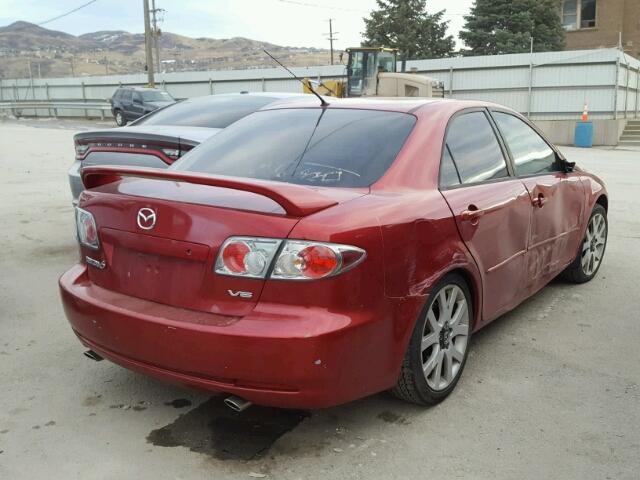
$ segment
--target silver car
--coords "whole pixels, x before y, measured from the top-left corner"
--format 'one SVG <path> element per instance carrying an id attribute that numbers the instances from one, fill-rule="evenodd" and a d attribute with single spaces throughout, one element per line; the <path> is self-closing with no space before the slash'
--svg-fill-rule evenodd
<path id="1" fill-rule="evenodd" d="M 252 93 L 245 92 L 237 94 L 225 94 L 191 98 L 157 110 L 124 127 L 79 133 L 74 136 L 76 158 L 68 173 L 73 202 L 77 203 L 79 195 L 84 189 L 80 173 L 83 167 L 98 165 L 121 165 L 166 168 L 187 152 L 232 123 L 267 105 L 292 99 L 308 98 L 308 95 L 289 93 Z"/>

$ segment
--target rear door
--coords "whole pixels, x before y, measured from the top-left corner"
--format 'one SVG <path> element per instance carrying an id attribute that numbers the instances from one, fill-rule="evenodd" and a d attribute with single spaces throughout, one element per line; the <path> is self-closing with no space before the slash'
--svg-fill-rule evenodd
<path id="1" fill-rule="evenodd" d="M 512 159 L 516 176 L 520 178 L 528 190 L 533 207 L 532 211 L 531 230 L 527 258 L 526 287 L 534 292 L 543 286 L 575 257 L 580 240 L 580 228 L 584 202 L 584 188 L 577 173 L 567 173 L 555 152 L 535 130 L 521 119 L 511 113 L 500 111 L 492 111 L 492 115 L 500 131 Z"/>
<path id="2" fill-rule="evenodd" d="M 489 321 L 513 307 L 524 298 L 521 287 L 524 271 L 532 207 L 528 192 L 522 182 L 513 176 L 495 130 L 485 109 L 464 111 L 449 122 L 440 171 L 440 188 L 454 215 L 461 236 L 474 258 L 480 270 L 483 281 L 483 303 L 482 312 L 483 322 Z"/>

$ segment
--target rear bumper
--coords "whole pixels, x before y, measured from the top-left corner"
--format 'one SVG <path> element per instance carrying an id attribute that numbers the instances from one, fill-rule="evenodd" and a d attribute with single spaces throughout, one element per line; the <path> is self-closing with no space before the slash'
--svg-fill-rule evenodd
<path id="1" fill-rule="evenodd" d="M 397 372 L 390 341 L 393 336 L 392 322 L 377 313 L 364 311 L 337 313 L 318 308 L 265 304 L 258 303 L 252 313 L 244 317 L 229 317 L 181 309 L 131 297 L 103 289 L 90 282 L 85 265 L 78 264 L 64 274 L 59 282 L 64 310 L 74 331 L 84 345 L 110 360 L 127 368 L 168 381 L 212 391 L 235 394 L 257 404 L 289 408 L 322 408 L 340 404 L 390 388 L 395 383 Z"/>

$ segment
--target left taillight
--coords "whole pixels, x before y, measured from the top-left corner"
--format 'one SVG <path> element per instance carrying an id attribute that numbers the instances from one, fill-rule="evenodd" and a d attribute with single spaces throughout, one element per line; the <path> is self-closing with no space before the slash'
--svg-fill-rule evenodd
<path id="1" fill-rule="evenodd" d="M 76 158 L 79 160 L 83 159 L 87 152 L 89 148 L 89 145 L 80 143 L 76 140 L 75 143 L 75 148 Z"/>
<path id="2" fill-rule="evenodd" d="M 98 232 L 95 220 L 91 213 L 76 206 L 76 224 L 78 241 L 79 241 L 81 245 L 94 249 L 98 249 L 100 245 L 99 243 Z"/>
<path id="3" fill-rule="evenodd" d="M 231 237 L 225 241 L 220 250 L 215 265 L 215 272 L 224 275 L 237 276 L 253 278 L 264 278 L 282 241 L 278 239 L 243 237 Z"/>
<path id="4" fill-rule="evenodd" d="M 215 265 L 215 272 L 224 275 L 257 278 L 267 278 L 281 280 L 313 280 L 337 275 L 351 269 L 365 259 L 367 253 L 362 249 L 353 246 L 321 242 L 244 237 L 232 237 L 226 240 L 220 250 Z"/>

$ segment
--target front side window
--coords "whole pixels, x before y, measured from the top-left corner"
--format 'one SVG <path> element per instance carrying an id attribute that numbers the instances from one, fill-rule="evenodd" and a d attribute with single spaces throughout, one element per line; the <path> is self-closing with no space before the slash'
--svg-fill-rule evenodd
<path id="1" fill-rule="evenodd" d="M 522 176 L 540 174 L 547 172 L 561 171 L 555 153 L 551 148 L 535 131 L 519 118 L 509 114 L 498 112 L 493 112 L 493 116 L 504 139 L 512 155 L 515 166 L 515 175 Z"/>
<path id="2" fill-rule="evenodd" d="M 361 52 L 353 52 L 350 56 L 351 62 L 349 66 L 349 92 L 353 94 L 361 94 L 363 89 L 363 81 L 364 59 L 364 53 L 360 51 Z"/>
<path id="3" fill-rule="evenodd" d="M 339 187 L 368 187 L 382 176 L 393 162 L 416 122 L 416 118 L 409 114 L 376 110 L 301 108 L 271 110 L 256 112 L 233 124 L 188 153 L 169 168 L 178 170 L 268 180 L 316 186 Z"/>
<path id="4" fill-rule="evenodd" d="M 462 183 L 474 183 L 502 178 L 509 176 L 505 159 L 493 129 L 484 112 L 465 113 L 455 118 L 450 123 L 446 139 L 446 143 Z"/>

